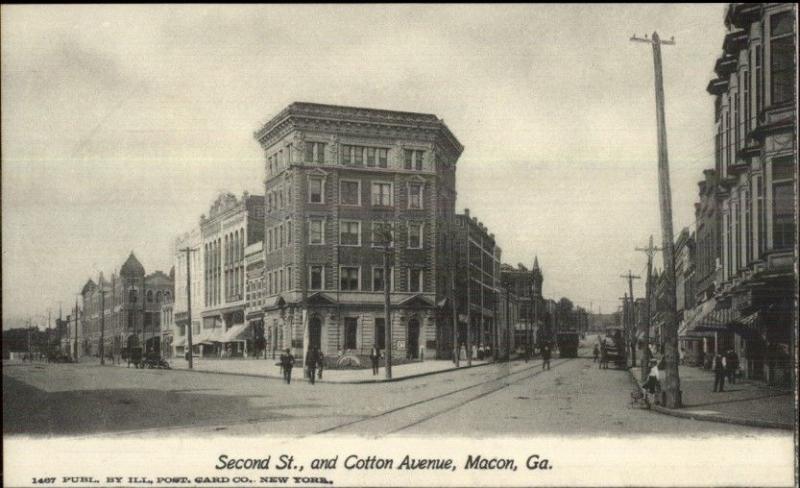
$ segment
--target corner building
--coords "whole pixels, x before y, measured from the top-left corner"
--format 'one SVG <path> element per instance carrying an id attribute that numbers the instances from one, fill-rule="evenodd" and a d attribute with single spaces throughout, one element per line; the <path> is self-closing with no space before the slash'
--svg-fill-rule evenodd
<path id="1" fill-rule="evenodd" d="M 450 263 L 445 258 L 448 247 L 446 236 L 454 216 L 456 163 L 464 148 L 436 115 L 293 102 L 255 134 L 266 155 L 265 201 L 264 332 L 268 350 L 291 348 L 294 354 L 302 354 L 310 347 L 319 347 L 329 359 L 339 356 L 365 357 L 374 344 L 381 348 L 392 347 L 395 359 L 450 357 L 452 345 L 452 319 L 448 311 Z M 390 290 L 392 330 L 391 345 L 385 345 L 384 286 Z M 390 274 L 384 277 L 384 229 L 390 233 Z"/>
<path id="2" fill-rule="evenodd" d="M 730 3 L 727 9 L 725 20 L 727 32 L 722 44 L 722 53 L 713 67 L 717 76 L 708 83 L 707 91 L 715 97 L 716 150 L 715 171 L 719 178 L 718 195 L 721 205 L 721 244 L 720 248 L 721 282 L 715 289 L 713 311 L 699 317 L 693 330 L 714 333 L 717 352 L 734 347 L 741 359 L 745 377 L 781 384 L 791 383 L 796 349 L 796 220 L 797 181 L 796 66 L 797 13 L 795 3 Z"/>

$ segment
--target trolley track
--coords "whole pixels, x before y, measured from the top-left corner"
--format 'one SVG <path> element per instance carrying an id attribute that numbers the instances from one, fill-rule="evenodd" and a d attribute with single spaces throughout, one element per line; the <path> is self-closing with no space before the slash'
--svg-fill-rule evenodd
<path id="1" fill-rule="evenodd" d="M 516 371 L 460 388 L 393 408 L 377 414 L 347 422 L 317 431 L 309 435 L 318 435 L 331 433 L 344 430 L 354 426 L 372 428 L 379 427 L 376 437 L 394 434 L 423 423 L 465 405 L 500 391 L 510 386 L 540 375 L 549 370 L 537 369 L 541 366 L 541 362 Z M 384 427 L 388 417 L 408 414 L 407 410 L 417 407 L 424 408 L 434 406 L 421 416 L 416 416 L 412 419 L 401 422 L 400 426 L 395 426 L 386 431 Z M 451 401 L 437 408 L 434 403 L 447 399 L 452 400 L 459 395 L 468 392 L 455 406 Z M 575 358 L 568 358 L 553 363 L 552 368 L 557 368 Z M 477 394 L 468 394 L 472 389 L 489 386 L 487 390 L 481 391 Z M 511 381 L 507 378 L 518 376 Z M 374 425 L 380 420 L 381 425 Z M 360 429 L 358 433 L 364 433 Z"/>

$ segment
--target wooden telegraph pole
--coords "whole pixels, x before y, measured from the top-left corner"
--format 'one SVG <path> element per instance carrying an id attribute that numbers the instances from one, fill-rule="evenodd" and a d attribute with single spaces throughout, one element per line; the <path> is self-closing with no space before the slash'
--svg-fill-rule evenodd
<path id="1" fill-rule="evenodd" d="M 666 134 L 661 49 L 661 45 L 675 45 L 674 38 L 663 42 L 655 31 L 651 39 L 631 37 L 631 41 L 648 43 L 652 45 L 654 62 L 656 106 L 657 115 L 658 169 L 660 212 L 662 231 L 662 243 L 666 295 L 664 328 L 665 362 L 666 366 L 664 387 L 666 406 L 670 408 L 678 408 L 682 405 L 678 367 L 677 318 L 676 306 L 672 216 L 671 211 L 671 195 Z"/>
<path id="2" fill-rule="evenodd" d="M 649 335 L 652 318 L 651 304 L 652 282 L 652 263 L 655 252 L 663 250 L 659 247 L 654 247 L 652 234 L 649 239 L 649 243 L 647 248 L 637 248 L 634 250 L 646 252 L 647 258 L 646 295 L 646 310 L 647 320 L 644 332 L 644 337 L 645 347 L 643 351 L 643 355 L 641 365 L 641 380 L 645 381 L 649 372 L 648 369 L 650 360 Z"/>
<path id="3" fill-rule="evenodd" d="M 100 309 L 101 319 L 100 342 L 99 344 L 100 364 L 105 366 L 104 351 L 104 329 L 105 309 L 104 298 L 106 291 L 103 289 L 100 290 L 101 298 L 101 305 Z M 103 281 L 99 279 L 99 284 L 102 288 L 103 284 Z"/>
<path id="4" fill-rule="evenodd" d="M 191 284 L 190 263 L 191 253 L 198 251 L 189 247 L 186 247 L 180 250 L 180 251 L 185 253 L 186 257 L 187 292 L 187 317 L 188 315 L 187 332 L 188 368 L 193 369 L 193 356 L 192 333 L 191 293 Z"/>
<path id="5" fill-rule="evenodd" d="M 629 289 L 629 293 L 628 295 L 630 302 L 628 317 L 628 321 L 629 325 L 628 329 L 630 344 L 630 350 L 632 362 L 632 366 L 636 366 L 636 343 L 637 341 L 636 326 L 635 301 L 632 286 L 633 279 L 640 279 L 640 277 L 636 275 L 632 275 L 631 271 L 626 275 L 621 275 L 621 277 L 628 280 Z"/>

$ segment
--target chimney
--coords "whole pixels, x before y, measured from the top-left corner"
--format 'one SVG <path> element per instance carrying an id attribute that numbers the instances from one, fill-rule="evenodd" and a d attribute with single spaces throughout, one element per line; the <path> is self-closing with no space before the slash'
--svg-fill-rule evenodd
<path id="1" fill-rule="evenodd" d="M 464 214 L 468 219 L 470 216 L 470 212 L 469 208 L 465 208 L 464 210 Z"/>

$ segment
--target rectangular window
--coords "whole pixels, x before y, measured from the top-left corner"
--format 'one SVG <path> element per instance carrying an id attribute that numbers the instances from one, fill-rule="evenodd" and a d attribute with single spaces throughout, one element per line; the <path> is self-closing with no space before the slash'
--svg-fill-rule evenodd
<path id="1" fill-rule="evenodd" d="M 414 249 L 422 249 L 422 240 L 423 224 L 417 223 L 410 223 L 408 227 L 409 234 L 408 235 L 408 247 Z"/>
<path id="2" fill-rule="evenodd" d="M 359 267 L 344 267 L 344 266 L 340 268 L 340 289 L 343 291 L 356 291 L 360 289 L 359 284 Z"/>
<path id="3" fill-rule="evenodd" d="M 756 85 L 755 89 L 756 103 L 756 117 L 760 113 L 763 107 L 763 71 L 762 67 L 763 49 L 762 45 L 757 45 L 755 49 L 755 81 Z"/>
<path id="4" fill-rule="evenodd" d="M 293 287 L 293 282 L 292 267 L 287 267 L 287 289 L 292 291 Z"/>
<path id="5" fill-rule="evenodd" d="M 772 161 L 773 203 L 772 207 L 773 215 L 773 249 L 790 249 L 794 247 L 795 241 L 796 223 L 795 225 L 793 183 L 795 162 L 793 156 L 776 158 Z"/>
<path id="6" fill-rule="evenodd" d="M 745 231 L 745 256 L 744 254 L 745 264 L 752 262 L 753 256 L 752 249 L 753 249 L 752 226 L 752 210 L 751 208 L 752 204 L 749 192 L 745 191 L 743 194 L 744 225 Z"/>
<path id="7" fill-rule="evenodd" d="M 346 317 L 344 320 L 345 324 L 345 328 L 344 349 L 357 349 L 357 340 L 358 322 L 357 318 L 351 317 Z"/>
<path id="8" fill-rule="evenodd" d="M 376 163 L 376 149 L 371 147 L 370 147 L 366 149 L 366 163 L 368 167 L 374 167 Z"/>
<path id="9" fill-rule="evenodd" d="M 340 244 L 348 246 L 361 246 L 360 237 L 360 222 L 356 221 L 340 221 Z"/>
<path id="10" fill-rule="evenodd" d="M 323 220 L 321 219 L 311 219 L 309 223 L 309 244 L 324 244 Z"/>
<path id="11" fill-rule="evenodd" d="M 324 274 L 324 267 L 320 265 L 313 265 L 309 267 L 309 289 L 314 290 L 323 290 Z"/>
<path id="12" fill-rule="evenodd" d="M 284 291 L 284 271 L 282 268 L 279 272 L 279 290 L 277 291 L 281 292 Z"/>
<path id="13" fill-rule="evenodd" d="M 268 252 L 272 252 L 272 244 L 273 240 L 272 233 L 273 232 L 272 229 L 268 229 L 268 235 L 267 233 L 268 240 L 267 238 L 268 244 Z"/>
<path id="14" fill-rule="evenodd" d="M 373 291 L 384 291 L 384 286 L 385 282 L 384 277 L 384 267 L 373 267 Z M 389 278 L 389 291 L 393 290 L 393 271 L 390 267 Z"/>
<path id="15" fill-rule="evenodd" d="M 340 200 L 342 205 L 360 205 L 360 182 L 356 181 L 350 181 L 342 180 L 340 183 Z"/>
<path id="16" fill-rule="evenodd" d="M 411 170 L 413 166 L 413 161 L 414 151 L 409 149 L 405 149 L 404 152 L 404 157 L 405 169 L 407 170 Z"/>
<path id="17" fill-rule="evenodd" d="M 377 349 L 381 350 L 385 349 L 385 318 L 381 317 L 382 318 L 375 318 L 374 321 L 375 327 L 375 331 L 374 344 L 377 344 Z"/>
<path id="18" fill-rule="evenodd" d="M 358 166 L 363 166 L 364 162 L 363 163 L 364 157 L 364 147 L 356 146 L 354 148 L 354 164 Z"/>
<path id="19" fill-rule="evenodd" d="M 292 242 L 292 224 L 291 220 L 288 218 L 286 219 L 287 239 L 287 244 L 291 244 Z"/>
<path id="20" fill-rule="evenodd" d="M 772 15 L 770 19 L 771 35 L 770 45 L 771 51 L 771 101 L 773 105 L 793 100 L 795 81 L 795 58 L 793 32 L 793 13 L 788 11 Z"/>
<path id="21" fill-rule="evenodd" d="M 423 270 L 416 268 L 409 268 L 409 292 L 421 292 L 423 288 L 423 282 L 422 284 L 423 276 Z"/>
<path id="22" fill-rule="evenodd" d="M 351 165 L 353 160 L 353 146 L 343 145 L 342 148 L 342 165 Z"/>
<path id="23" fill-rule="evenodd" d="M 372 206 L 392 206 L 392 184 L 390 183 L 374 182 L 376 183 L 372 183 Z"/>
<path id="24" fill-rule="evenodd" d="M 323 179 L 319 177 L 309 177 L 308 181 L 309 193 L 309 203 L 323 203 Z"/>
<path id="25" fill-rule="evenodd" d="M 389 241 L 389 246 L 393 248 L 394 231 L 392 223 L 374 222 L 372 224 L 372 234 L 371 243 L 373 247 L 384 247 L 388 238 Z"/>
<path id="26" fill-rule="evenodd" d="M 378 154 L 378 166 L 382 168 L 387 168 L 388 162 L 388 149 L 382 148 L 381 148 L 377 150 Z"/>
<path id="27" fill-rule="evenodd" d="M 304 162 L 311 163 L 315 162 L 320 164 L 324 164 L 325 160 L 324 155 L 325 147 L 325 143 L 315 142 L 305 142 L 305 153 Z"/>
<path id="28" fill-rule="evenodd" d="M 415 169 L 418 170 L 422 170 L 423 168 L 423 159 L 424 151 L 418 150 L 416 151 L 415 152 Z"/>
<path id="29" fill-rule="evenodd" d="M 410 209 L 422 209 L 422 185 L 418 183 L 410 183 L 409 186 L 409 201 L 408 205 Z"/>

